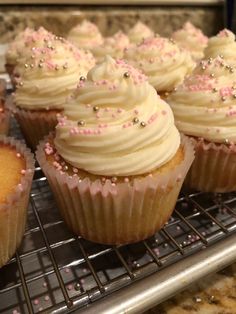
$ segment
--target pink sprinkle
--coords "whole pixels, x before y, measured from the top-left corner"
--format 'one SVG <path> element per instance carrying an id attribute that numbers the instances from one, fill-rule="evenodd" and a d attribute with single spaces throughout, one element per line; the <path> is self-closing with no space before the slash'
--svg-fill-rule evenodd
<path id="1" fill-rule="evenodd" d="M 161 114 L 162 112 L 162 115 L 166 115 L 167 113 L 167 111 L 166 110 L 162 110 Z"/>
<path id="2" fill-rule="evenodd" d="M 124 180 L 125 183 L 128 183 L 129 182 L 129 178 L 127 176 Z"/>
<path id="3" fill-rule="evenodd" d="M 126 128 L 128 127 L 127 124 L 122 124 L 124 125 L 121 127 Z"/>
<path id="4" fill-rule="evenodd" d="M 122 113 L 124 111 L 120 108 L 118 108 L 117 111 L 118 113 Z"/>
<path id="5" fill-rule="evenodd" d="M 84 267 L 82 271 L 84 272 L 82 273 L 84 273 L 88 272 L 87 271 L 86 267 L 85 269 Z"/>
<path id="6" fill-rule="evenodd" d="M 138 114 L 139 112 L 136 108 L 134 111 L 135 114 Z"/>
<path id="7" fill-rule="evenodd" d="M 26 170 L 22 169 L 21 172 L 21 173 L 23 176 L 26 172 Z"/>
<path id="8" fill-rule="evenodd" d="M 43 307 L 41 307 L 40 306 L 39 311 L 43 311 Z"/>
<path id="9" fill-rule="evenodd" d="M 80 283 L 83 284 L 85 283 L 85 280 L 84 279 L 80 279 Z"/>
<path id="10" fill-rule="evenodd" d="M 49 299 L 49 296 L 45 296 L 44 299 L 45 301 L 49 301 L 50 297 Z"/>
<path id="11" fill-rule="evenodd" d="M 216 132 L 219 133 L 220 133 L 220 129 L 216 129 Z"/>
<path id="12" fill-rule="evenodd" d="M 116 116 L 113 112 L 112 117 L 113 118 L 117 117 Z"/>
<path id="13" fill-rule="evenodd" d="M 20 314 L 20 312 L 16 309 L 12 311 L 12 314 Z"/>
<path id="14" fill-rule="evenodd" d="M 78 169 L 74 167 L 73 168 L 73 173 L 78 173 Z M 65 272 L 67 272 L 66 269 Z"/>
<path id="15" fill-rule="evenodd" d="M 91 107 L 91 104 L 86 104 L 86 107 L 89 108 Z"/>
<path id="16" fill-rule="evenodd" d="M 39 300 L 37 299 L 36 298 L 33 302 L 34 305 L 38 305 L 39 304 Z"/>
<path id="17" fill-rule="evenodd" d="M 182 178 L 182 175 L 180 173 L 177 178 L 177 182 L 180 182 Z"/>
<path id="18" fill-rule="evenodd" d="M 43 284 L 43 287 L 47 287 L 47 283 L 45 281 Z"/>
<path id="19" fill-rule="evenodd" d="M 23 188 L 22 184 L 18 184 L 18 187 L 21 192 L 23 191 Z"/>
<path id="20" fill-rule="evenodd" d="M 99 113 L 96 113 L 96 118 L 100 118 L 101 117 Z"/>
<path id="21" fill-rule="evenodd" d="M 22 156 L 20 155 L 22 154 L 18 153 L 15 155 L 19 158 Z"/>
<path id="22" fill-rule="evenodd" d="M 73 286 L 71 284 L 67 286 L 67 290 L 71 291 L 73 288 Z"/>

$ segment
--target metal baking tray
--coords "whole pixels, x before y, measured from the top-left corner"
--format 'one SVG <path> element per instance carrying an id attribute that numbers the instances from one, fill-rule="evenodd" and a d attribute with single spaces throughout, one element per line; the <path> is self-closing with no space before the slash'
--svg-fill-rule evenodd
<path id="1" fill-rule="evenodd" d="M 0 270 L 0 313 L 69 313 L 76 310 L 76 313 L 140 313 L 168 298 L 195 281 L 226 266 L 236 260 L 236 192 L 224 194 L 218 194 L 195 192 L 188 194 L 182 191 L 177 202 L 175 210 L 172 216 L 162 229 L 152 237 L 140 243 L 116 247 L 100 245 L 86 241 L 70 233 L 61 218 L 46 179 L 38 166 L 33 181 L 28 212 L 28 222 L 22 246 L 8 264 Z M 18 128 L 14 121 L 11 133 L 16 137 L 21 138 Z"/>

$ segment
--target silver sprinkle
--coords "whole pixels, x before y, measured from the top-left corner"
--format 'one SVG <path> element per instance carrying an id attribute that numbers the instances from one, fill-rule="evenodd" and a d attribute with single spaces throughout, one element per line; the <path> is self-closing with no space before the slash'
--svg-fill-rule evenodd
<path id="1" fill-rule="evenodd" d="M 82 120 L 80 120 L 80 122 L 79 120 L 77 124 L 80 126 L 84 126 L 85 124 L 86 123 Z"/>
<path id="2" fill-rule="evenodd" d="M 83 76 L 81 76 L 80 79 L 80 81 L 85 81 L 87 79 Z"/>
<path id="3" fill-rule="evenodd" d="M 98 106 L 94 106 L 93 109 L 94 113 L 95 112 L 99 111 L 99 107 Z"/>
<path id="4" fill-rule="evenodd" d="M 146 125 L 146 124 L 143 120 L 140 124 L 141 127 L 145 127 Z"/>
<path id="5" fill-rule="evenodd" d="M 133 117 L 133 123 L 135 124 L 139 122 L 139 120 L 136 116 L 134 119 Z"/>
<path id="6" fill-rule="evenodd" d="M 129 72 L 125 72 L 123 76 L 126 78 L 129 78 L 130 76 Z"/>

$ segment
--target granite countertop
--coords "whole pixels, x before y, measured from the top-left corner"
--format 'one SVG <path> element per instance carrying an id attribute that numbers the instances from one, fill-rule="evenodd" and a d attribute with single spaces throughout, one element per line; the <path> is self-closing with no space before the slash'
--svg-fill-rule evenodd
<path id="1" fill-rule="evenodd" d="M 236 262 L 234 264 L 215 274 L 211 274 L 201 281 L 194 284 L 187 289 L 161 304 L 147 311 L 143 314 L 214 314 L 236 314 Z"/>

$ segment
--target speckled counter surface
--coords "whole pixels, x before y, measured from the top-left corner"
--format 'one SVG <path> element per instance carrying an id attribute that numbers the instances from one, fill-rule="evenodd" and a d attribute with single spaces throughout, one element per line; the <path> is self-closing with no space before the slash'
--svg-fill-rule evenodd
<path id="1" fill-rule="evenodd" d="M 142 314 L 236 314 L 236 263 L 216 274 L 211 274 L 201 281 L 194 284 L 186 290 L 180 293 L 163 303 Z"/>
<path id="2" fill-rule="evenodd" d="M 152 28 L 156 32 L 164 36 L 169 36 L 175 30 L 181 27 L 185 22 L 189 20 L 196 26 L 201 28 L 206 35 L 211 36 L 223 28 L 223 7 L 219 5 L 211 7 L 191 6 L 180 7 L 176 6 L 167 7 L 163 6 L 144 6 L 140 7 L 120 6 L 93 6 L 95 7 L 83 6 L 14 6 L 7 5 L 5 6 L 0 6 L 0 43 L 10 42 L 17 33 L 27 27 L 36 27 L 43 26 L 58 35 L 62 36 L 66 36 L 70 28 L 86 18 L 97 24 L 99 28 L 104 35 L 110 35 L 119 30 L 127 31 L 130 27 L 134 25 L 137 20 L 141 20 Z"/>

